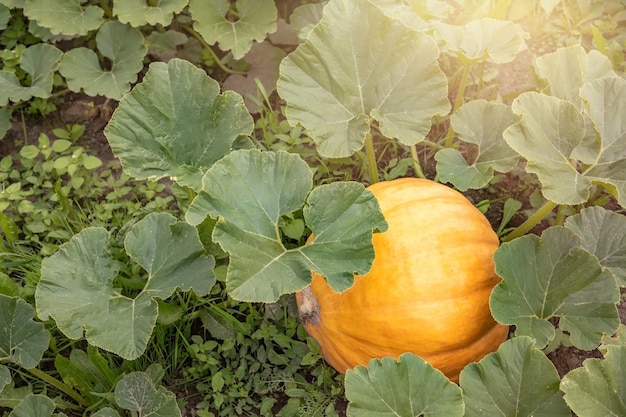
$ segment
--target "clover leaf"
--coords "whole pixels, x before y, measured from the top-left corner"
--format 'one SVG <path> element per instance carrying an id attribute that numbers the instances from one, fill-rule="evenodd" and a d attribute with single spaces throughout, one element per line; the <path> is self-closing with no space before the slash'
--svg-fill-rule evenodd
<path id="1" fill-rule="evenodd" d="M 173 58 L 167 63 L 153 63 L 141 83 L 123 98 L 104 131 L 114 153 L 121 161 L 126 172 L 137 179 L 170 177 L 182 185 L 189 186 L 198 192 L 202 187 L 202 176 L 211 165 L 229 153 L 236 138 L 251 134 L 253 127 L 253 121 L 244 104 L 242 97 L 233 92 L 219 93 L 219 84 L 190 62 Z"/>
<path id="2" fill-rule="evenodd" d="M 135 359 L 144 352 L 159 313 L 155 298 L 166 299 L 178 288 L 184 291 L 192 290 L 199 295 L 205 295 L 214 283 L 212 272 L 214 262 L 211 257 L 206 257 L 196 229 L 166 213 L 151 213 L 134 225 L 127 234 L 124 243 L 126 253 L 148 273 L 143 290 L 134 297 L 122 293 L 119 287 L 123 282 L 118 261 L 112 257 L 109 242 L 109 234 L 104 228 L 94 227 L 84 229 L 61 247 L 56 253 L 42 262 L 42 274 L 35 293 L 38 315 L 44 319 L 51 317 L 55 320 L 59 329 L 69 338 L 78 339 L 84 335 L 89 343 L 115 353 L 126 359 Z M 129 277 L 137 281 L 142 277 Z"/>
<path id="3" fill-rule="evenodd" d="M 488 184 L 494 176 L 494 171 L 507 172 L 514 168 L 518 161 L 518 154 L 509 147 L 502 137 L 503 131 L 519 120 L 507 105 L 490 102 L 481 99 L 468 102 L 459 108 L 451 117 L 451 123 L 454 130 L 462 141 L 476 145 L 476 151 L 472 163 L 468 162 L 459 150 L 453 148 L 441 149 L 435 156 L 437 163 L 437 171 L 442 182 L 450 182 L 463 191 L 470 188 L 477 189 L 481 188 Z"/>
<path id="4" fill-rule="evenodd" d="M 102 8 L 92 5 L 83 6 L 86 0 L 26 0 L 23 7 L 25 15 L 31 20 L 36 21 L 38 25 L 49 29 L 54 34 L 72 35 L 81 36 L 85 35 L 90 31 L 98 29 L 104 23 L 104 12 Z"/>
<path id="5" fill-rule="evenodd" d="M 268 33 L 276 31 L 277 10 L 273 0 L 236 0 L 236 12 L 234 14 L 229 0 L 190 0 L 189 11 L 194 22 L 194 27 L 210 45 L 217 43 L 220 49 L 224 51 L 231 51 L 235 59 L 241 59 L 250 49 L 254 41 L 263 41 Z"/>
<path id="6" fill-rule="evenodd" d="M 372 125 L 376 120 L 383 135 L 409 145 L 421 142 L 430 130 L 432 117 L 437 114 L 445 114 L 451 109 L 447 96 L 447 79 L 437 63 L 439 51 L 434 40 L 423 32 L 419 32 L 384 14 L 377 6 L 366 0 L 335 0 L 326 5 L 321 21 L 311 30 L 306 41 L 281 62 L 278 93 L 287 102 L 286 115 L 291 125 L 302 124 L 316 142 L 318 152 L 325 157 L 347 157 L 362 148 Z"/>
<path id="7" fill-rule="evenodd" d="M 281 152 L 263 152 L 256 150 L 237 150 L 217 162 L 208 170 L 203 179 L 203 187 L 186 214 L 187 222 L 198 225 L 208 215 L 217 220 L 212 239 L 231 255 L 226 280 L 226 289 L 234 299 L 261 302 L 274 302 L 282 295 L 300 290 L 311 282 L 311 270 L 319 271 L 336 291 L 343 291 L 353 284 L 354 274 L 364 274 L 370 269 L 373 261 L 372 231 L 387 228 L 374 195 L 359 183 L 335 183 L 318 187 L 311 191 L 312 173 L 306 162 L 297 155 Z M 291 249 L 284 246 L 278 224 L 282 217 L 303 208 L 304 220 L 315 237 L 306 245 Z"/>
<path id="8" fill-rule="evenodd" d="M 497 273 L 503 280 L 492 292 L 490 303 L 494 317 L 499 323 L 516 325 L 517 334 L 530 336 L 535 339 L 538 348 L 543 348 L 554 338 L 555 332 L 553 326 L 548 320 L 553 317 L 559 318 L 559 328 L 569 332 L 574 346 L 583 349 L 593 349 L 599 345 L 603 333 L 611 334 L 618 328 L 619 319 L 615 303 L 620 299 L 619 291 L 612 273 L 602 267 L 596 257 L 580 247 L 580 240 L 573 231 L 563 227 L 552 227 L 545 230 L 540 238 L 534 235 L 528 235 L 503 244 L 494 255 Z"/>
<path id="9" fill-rule="evenodd" d="M 130 84 L 137 80 L 137 75 L 143 68 L 143 59 L 147 52 L 142 33 L 137 29 L 133 28 L 118 21 L 110 21 L 101 26 L 96 36 L 96 45 L 99 52 L 111 61 L 111 70 L 103 69 L 95 51 L 84 47 L 74 48 L 64 54 L 59 70 L 66 79 L 68 87 L 73 91 L 77 92 L 82 89 L 87 94 L 91 96 L 101 95 L 118 100 L 130 89 Z"/>

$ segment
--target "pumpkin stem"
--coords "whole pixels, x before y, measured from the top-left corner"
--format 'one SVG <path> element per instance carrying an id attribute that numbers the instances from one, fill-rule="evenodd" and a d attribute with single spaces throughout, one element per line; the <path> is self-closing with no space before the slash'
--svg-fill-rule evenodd
<path id="1" fill-rule="evenodd" d="M 311 325 L 315 326 L 319 325 L 320 321 L 320 309 L 318 301 L 313 292 L 310 285 L 302 290 L 300 294 L 299 317 L 301 322 L 305 325 L 311 324 Z"/>

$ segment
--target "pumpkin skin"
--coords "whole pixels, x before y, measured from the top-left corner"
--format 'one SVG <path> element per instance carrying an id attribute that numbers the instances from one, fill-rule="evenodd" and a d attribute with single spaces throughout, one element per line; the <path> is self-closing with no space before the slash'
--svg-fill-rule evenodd
<path id="1" fill-rule="evenodd" d="M 468 363 L 477 361 L 487 354 L 497 350 L 508 334 L 508 327 L 497 323 L 490 314 L 489 299 L 492 290 L 500 281 L 494 270 L 493 255 L 499 244 L 498 238 L 484 215 L 462 194 L 444 185 L 425 179 L 404 178 L 373 184 L 369 188 L 377 198 L 388 225 L 387 232 L 373 234 L 375 257 L 372 268 L 365 276 L 355 276 L 355 285 L 342 293 L 335 293 L 322 277 L 314 272 L 311 285 L 296 294 L 300 317 L 308 332 L 320 345 L 321 353 L 329 364 L 341 373 L 358 365 L 367 365 L 370 359 L 391 356 L 396 358 L 406 352 L 413 352 L 441 371 L 452 381 L 458 382 L 459 373 Z"/>

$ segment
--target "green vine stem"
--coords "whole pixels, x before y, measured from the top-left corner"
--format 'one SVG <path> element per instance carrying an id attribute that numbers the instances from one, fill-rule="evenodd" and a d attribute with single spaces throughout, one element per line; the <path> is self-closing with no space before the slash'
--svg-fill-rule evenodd
<path id="1" fill-rule="evenodd" d="M 203 39 L 201 35 L 196 32 L 193 28 L 188 25 L 181 25 L 181 27 L 199 41 L 203 46 L 211 55 L 213 59 L 220 69 L 229 74 L 243 74 L 242 72 L 236 71 L 229 68 L 225 65 L 215 53 L 210 45 Z"/>
<path id="2" fill-rule="evenodd" d="M 411 147 L 410 145 L 410 150 L 413 163 L 413 168 L 415 172 L 415 175 L 419 178 L 426 178 L 421 167 L 421 165 L 418 158 L 416 145 L 412 145 Z"/>
<path id="3" fill-rule="evenodd" d="M 553 210 L 557 207 L 557 203 L 551 201 L 547 201 L 544 205 L 540 207 L 537 211 L 524 222 L 516 228 L 509 234 L 502 239 L 503 242 L 507 242 L 522 236 L 529 232 L 535 226 Z"/>
<path id="4" fill-rule="evenodd" d="M 83 406 L 87 407 L 89 405 L 88 401 L 66 384 L 53 377 L 42 371 L 36 368 L 25 369 L 34 376 L 47 383 L 53 386 L 59 390 L 66 394 L 73 399 L 78 403 Z"/>
<path id="5" fill-rule="evenodd" d="M 106 16 L 110 19 L 114 18 L 113 17 L 113 14 L 111 9 L 109 6 L 108 2 L 104 0 L 100 0 L 99 2 L 99 6 L 103 9 L 105 16 Z"/>
<path id="6" fill-rule="evenodd" d="M 370 181 L 373 184 L 379 182 L 378 168 L 375 153 L 371 132 L 368 131 L 365 138 L 365 147 L 367 159 Z"/>
<path id="7" fill-rule="evenodd" d="M 465 91 L 467 84 L 471 67 L 470 61 L 469 63 L 467 59 L 465 59 L 463 65 L 463 70 L 462 74 L 461 79 L 451 114 L 453 114 L 463 104 Z M 454 135 L 454 131 L 450 125 L 445 141 L 445 148 L 451 148 L 453 144 Z"/>

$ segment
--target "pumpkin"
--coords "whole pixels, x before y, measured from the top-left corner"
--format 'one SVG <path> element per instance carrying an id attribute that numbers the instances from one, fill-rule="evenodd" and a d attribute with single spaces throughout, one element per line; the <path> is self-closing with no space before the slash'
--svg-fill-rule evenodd
<path id="1" fill-rule="evenodd" d="M 489 301 L 491 291 L 500 281 L 494 270 L 493 255 L 499 244 L 498 238 L 484 215 L 462 194 L 444 185 L 425 179 L 404 178 L 373 184 L 369 188 L 376 197 L 389 228 L 373 236 L 375 257 L 371 270 L 365 275 L 355 277 L 354 285 L 342 293 L 335 293 L 322 277 L 313 271 L 312 284 L 296 294 L 300 318 L 309 333 L 319 344 L 322 355 L 337 371 L 343 372 L 358 365 L 366 365 L 372 358 L 397 357 L 406 352 L 414 352 L 456 383 L 460 372 L 468 363 L 480 360 L 485 355 L 496 350 L 508 336 L 508 327 L 497 323 L 490 314 Z"/>

